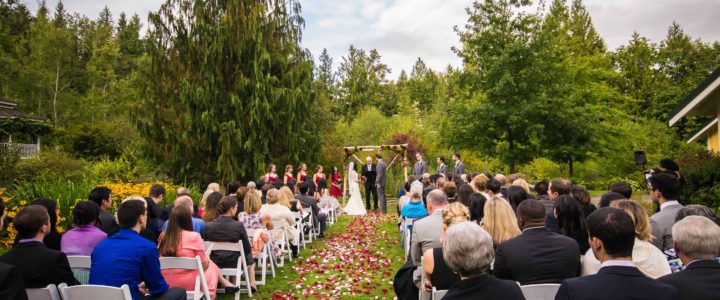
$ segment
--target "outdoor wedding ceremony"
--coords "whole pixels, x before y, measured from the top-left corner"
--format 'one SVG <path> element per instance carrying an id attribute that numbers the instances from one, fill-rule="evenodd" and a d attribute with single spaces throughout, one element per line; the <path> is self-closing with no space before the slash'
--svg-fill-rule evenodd
<path id="1" fill-rule="evenodd" d="M 0 0 L 0 300 L 361 299 L 433 300 L 507 299 L 512 300 L 720 300 L 720 32 L 717 25 L 720 2 L 713 0 L 664 1 L 638 0 L 127 0 Z"/>

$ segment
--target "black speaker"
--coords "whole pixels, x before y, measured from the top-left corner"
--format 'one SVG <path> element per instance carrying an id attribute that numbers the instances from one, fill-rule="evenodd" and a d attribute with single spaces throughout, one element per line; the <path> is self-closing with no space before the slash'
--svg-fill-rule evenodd
<path id="1" fill-rule="evenodd" d="M 636 164 L 640 165 L 644 165 L 647 163 L 646 156 L 646 151 L 642 150 L 638 150 L 634 151 L 634 159 Z"/>

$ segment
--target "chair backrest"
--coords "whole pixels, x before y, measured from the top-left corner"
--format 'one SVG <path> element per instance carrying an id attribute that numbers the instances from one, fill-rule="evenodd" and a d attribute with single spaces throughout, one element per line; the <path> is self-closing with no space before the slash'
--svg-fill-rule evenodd
<path id="1" fill-rule="evenodd" d="M 194 257 L 196 258 L 178 257 L 164 257 L 160 258 L 160 266 L 161 270 L 172 269 L 180 269 L 197 271 L 197 273 L 194 290 L 187 292 L 192 293 L 194 299 L 200 299 L 202 294 L 206 299 L 210 299 L 210 295 L 201 260 L 199 256 Z"/>
<path id="2" fill-rule="evenodd" d="M 447 290 L 438 290 L 434 287 L 433 286 L 432 293 L 432 300 L 439 300 L 443 298 L 447 292 Z"/>
<path id="3" fill-rule="evenodd" d="M 123 285 L 119 288 L 115 287 L 96 285 L 81 285 L 69 287 L 63 283 L 58 286 L 58 287 L 63 300 L 82 300 L 91 299 L 114 300 L 133 300 L 128 285 Z"/>
<path id="4" fill-rule="evenodd" d="M 61 300 L 59 292 L 57 288 L 54 284 L 49 284 L 47 287 L 43 288 L 26 289 L 26 293 L 28 297 L 28 300 Z"/>
<path id="5" fill-rule="evenodd" d="M 524 295 L 527 300 L 553 300 L 561 284 L 536 284 L 534 285 L 525 285 L 520 287 Z"/>
<path id="6" fill-rule="evenodd" d="M 67 256 L 69 262 L 70 268 L 81 268 L 90 269 L 91 267 L 91 257 L 89 256 Z"/>

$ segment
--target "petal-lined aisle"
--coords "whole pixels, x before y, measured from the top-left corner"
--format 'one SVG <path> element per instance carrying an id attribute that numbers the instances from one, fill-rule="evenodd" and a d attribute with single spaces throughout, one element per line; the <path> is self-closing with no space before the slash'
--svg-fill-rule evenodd
<path id="1" fill-rule="evenodd" d="M 303 299 L 307 298 L 324 299 L 391 299 L 395 296 L 391 286 L 394 273 L 403 263 L 403 252 L 399 243 L 395 216 L 372 213 L 364 216 L 344 217 L 329 228 L 327 238 L 315 241 L 306 249 L 301 250 L 301 256 L 281 269 L 276 278 L 269 281 L 268 285 L 259 287 L 262 292 L 254 298 L 267 299 Z"/>

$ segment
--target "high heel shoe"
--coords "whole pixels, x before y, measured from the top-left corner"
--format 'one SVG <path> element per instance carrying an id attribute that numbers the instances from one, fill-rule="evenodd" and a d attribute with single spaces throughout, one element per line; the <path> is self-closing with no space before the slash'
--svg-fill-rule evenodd
<path id="1" fill-rule="evenodd" d="M 232 287 L 224 287 L 225 293 L 227 293 L 234 294 L 239 292 L 240 290 L 240 288 L 235 286 L 230 286 Z"/>

